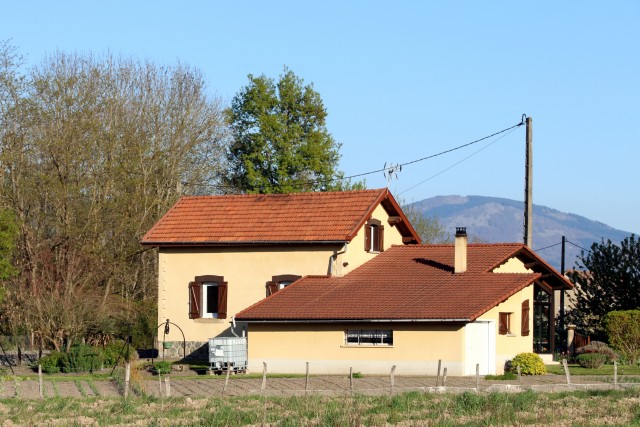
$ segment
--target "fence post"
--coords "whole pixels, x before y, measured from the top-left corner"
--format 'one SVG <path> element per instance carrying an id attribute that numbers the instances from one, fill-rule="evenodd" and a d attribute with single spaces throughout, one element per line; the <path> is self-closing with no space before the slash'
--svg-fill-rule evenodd
<path id="1" fill-rule="evenodd" d="M 394 394 L 395 378 L 395 373 L 396 365 L 393 365 L 391 369 L 390 376 L 390 391 L 392 395 Z"/>
<path id="2" fill-rule="evenodd" d="M 227 366 L 226 376 L 225 381 L 222 392 L 222 396 L 224 396 L 226 389 L 228 385 L 230 372 L 229 366 Z"/>
<path id="3" fill-rule="evenodd" d="M 168 375 L 166 378 L 165 376 L 165 394 L 167 398 L 171 397 L 171 394 L 170 379 Z"/>
<path id="4" fill-rule="evenodd" d="M 262 396 L 266 388 L 267 370 L 267 363 L 265 362 L 263 362 L 263 375 L 261 387 L 261 391 L 260 395 Z"/>
<path id="5" fill-rule="evenodd" d="M 564 359 L 562 361 L 565 372 L 567 384 L 570 385 L 571 383 L 570 375 L 568 367 L 567 361 L 568 360 Z"/>
<path id="6" fill-rule="evenodd" d="M 618 379 L 617 362 L 618 361 L 614 361 L 614 390 L 617 390 Z"/>
<path id="7" fill-rule="evenodd" d="M 521 386 L 521 366 L 517 366 L 517 370 L 518 380 L 519 385 Z"/>
<path id="8" fill-rule="evenodd" d="M 309 378 L 309 362 L 306 362 L 306 367 L 305 384 L 304 388 L 305 392 L 305 396 L 307 395 Z"/>
<path id="9" fill-rule="evenodd" d="M 439 382 L 441 369 L 441 359 L 439 359 L 438 362 L 437 376 L 436 381 L 436 387 L 438 387 L 439 386 Z"/>
<path id="10" fill-rule="evenodd" d="M 566 350 L 568 354 L 572 357 L 575 356 L 575 335 L 576 325 L 570 324 L 571 325 L 567 325 L 567 346 Z"/>
<path id="11" fill-rule="evenodd" d="M 480 392 L 479 388 L 480 376 L 479 371 L 480 373 L 479 364 L 476 364 L 476 391 Z"/>
<path id="12" fill-rule="evenodd" d="M 40 399 L 43 399 L 44 397 L 43 382 L 42 369 L 40 363 L 38 366 L 39 390 L 39 395 Z"/>
<path id="13" fill-rule="evenodd" d="M 445 387 L 446 380 L 447 374 L 447 367 L 445 367 L 443 371 L 443 375 L 442 386 Z"/>
<path id="14" fill-rule="evenodd" d="M 127 398 L 129 394 L 130 380 L 130 378 L 131 362 L 127 361 L 125 365 L 125 380 L 124 397 Z"/>
<path id="15" fill-rule="evenodd" d="M 349 372 L 349 380 L 350 392 L 352 395 L 353 391 L 353 369 L 354 368 L 350 367 Z"/>

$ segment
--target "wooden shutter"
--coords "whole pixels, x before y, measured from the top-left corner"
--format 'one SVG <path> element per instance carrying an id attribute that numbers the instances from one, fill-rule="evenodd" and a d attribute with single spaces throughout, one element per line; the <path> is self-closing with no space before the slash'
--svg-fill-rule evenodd
<path id="1" fill-rule="evenodd" d="M 202 282 L 190 282 L 188 287 L 189 291 L 189 319 L 196 319 L 201 317 L 201 308 Z"/>
<path id="2" fill-rule="evenodd" d="M 376 228 L 378 228 L 378 235 L 379 249 L 378 247 L 379 252 L 385 251 L 384 250 L 384 226 L 382 225 L 380 225 Z"/>
<path id="3" fill-rule="evenodd" d="M 266 295 L 267 297 L 273 294 L 278 291 L 278 286 L 277 282 L 272 281 L 268 281 L 266 284 Z"/>
<path id="4" fill-rule="evenodd" d="M 372 246 L 371 237 L 371 225 L 367 224 L 365 226 L 365 251 L 367 252 L 371 251 L 371 244 Z"/>
<path id="5" fill-rule="evenodd" d="M 508 321 L 509 313 L 501 313 L 503 312 L 499 313 L 499 334 L 502 335 L 506 335 L 508 332 Z"/>
<path id="6" fill-rule="evenodd" d="M 219 282 L 218 285 L 218 319 L 225 319 L 227 316 L 227 282 Z"/>
<path id="7" fill-rule="evenodd" d="M 522 303 L 522 307 L 521 330 L 521 335 L 524 336 L 528 336 L 530 332 L 529 324 L 530 310 L 529 301 L 528 299 Z"/>

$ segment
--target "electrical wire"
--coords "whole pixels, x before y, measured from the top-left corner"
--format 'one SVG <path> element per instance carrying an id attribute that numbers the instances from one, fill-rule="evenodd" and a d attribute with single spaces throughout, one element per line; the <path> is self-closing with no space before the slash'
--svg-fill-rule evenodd
<path id="1" fill-rule="evenodd" d="M 591 250 L 586 249 L 570 241 L 566 240 L 566 243 L 568 243 L 586 252 L 592 253 L 591 252 Z"/>
<path id="2" fill-rule="evenodd" d="M 542 248 L 536 249 L 535 248 L 534 252 L 538 252 L 544 250 L 554 247 L 555 247 L 562 244 L 562 242 L 558 242 L 560 243 L 553 244 Z"/>

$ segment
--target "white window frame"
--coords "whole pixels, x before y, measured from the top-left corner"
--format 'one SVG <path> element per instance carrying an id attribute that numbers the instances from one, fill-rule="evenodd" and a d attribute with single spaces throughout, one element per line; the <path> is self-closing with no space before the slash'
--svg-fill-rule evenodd
<path id="1" fill-rule="evenodd" d="M 209 288 L 216 287 L 216 302 L 218 298 L 218 289 L 219 284 L 216 282 L 202 282 L 201 308 L 202 312 L 201 313 L 201 318 L 218 318 L 218 312 L 209 312 L 208 307 L 207 292 Z"/>

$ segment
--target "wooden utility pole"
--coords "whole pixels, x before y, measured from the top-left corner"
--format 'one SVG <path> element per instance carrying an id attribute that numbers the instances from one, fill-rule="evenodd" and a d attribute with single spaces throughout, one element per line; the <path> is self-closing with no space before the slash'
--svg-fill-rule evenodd
<path id="1" fill-rule="evenodd" d="M 526 117 L 526 153 L 525 176 L 525 197 L 524 202 L 525 206 L 524 219 L 524 244 L 530 248 L 532 248 L 532 213 L 533 209 L 532 194 L 532 178 L 533 174 L 532 159 L 532 117 Z"/>

